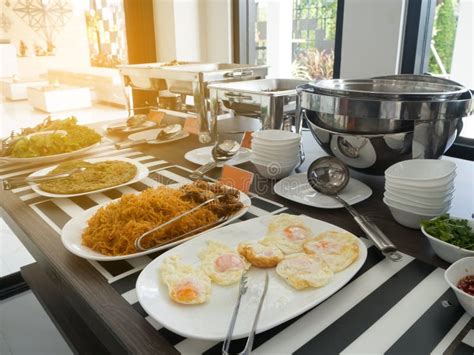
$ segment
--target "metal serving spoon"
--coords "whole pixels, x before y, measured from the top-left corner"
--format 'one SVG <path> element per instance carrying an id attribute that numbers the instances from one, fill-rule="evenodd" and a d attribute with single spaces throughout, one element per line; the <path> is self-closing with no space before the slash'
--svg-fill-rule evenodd
<path id="1" fill-rule="evenodd" d="M 212 149 L 211 153 L 213 161 L 203 165 L 192 172 L 189 176 L 190 178 L 197 179 L 201 178 L 205 173 L 211 170 L 216 167 L 218 163 L 228 161 L 239 153 L 240 147 L 240 143 L 234 140 L 225 140 L 220 143 L 216 143 Z"/>
<path id="2" fill-rule="evenodd" d="M 85 171 L 87 169 L 84 167 L 79 167 L 68 171 L 51 175 L 40 176 L 36 177 L 31 177 L 11 178 L 1 181 L 3 190 L 10 190 L 16 187 L 29 183 L 38 183 L 60 179 L 69 177 L 74 174 Z"/>
<path id="3" fill-rule="evenodd" d="M 122 149 L 131 147 L 147 143 L 156 143 L 160 141 L 164 141 L 173 138 L 178 135 L 182 132 L 182 126 L 179 124 L 170 124 L 158 132 L 154 139 L 144 139 L 136 141 L 117 143 L 114 145 L 116 149 Z"/>
<path id="4" fill-rule="evenodd" d="M 348 184 L 350 177 L 349 171 L 346 165 L 339 160 L 333 157 L 323 157 L 314 161 L 308 169 L 307 174 L 308 181 L 312 188 L 323 194 L 331 196 L 339 202 L 353 217 L 356 222 L 369 238 L 382 253 L 394 261 L 399 261 L 401 256 L 396 247 L 389 239 L 375 224 L 375 223 L 366 216 L 362 215 L 338 195 Z"/>

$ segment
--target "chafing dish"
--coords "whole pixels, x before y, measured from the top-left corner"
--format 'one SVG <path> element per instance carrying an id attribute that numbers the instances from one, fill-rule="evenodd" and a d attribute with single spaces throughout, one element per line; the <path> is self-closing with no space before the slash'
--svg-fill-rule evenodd
<path id="1" fill-rule="evenodd" d="M 150 63 L 148 64 L 122 65 L 118 67 L 123 79 L 124 85 L 133 89 L 159 91 L 167 90 L 172 93 L 182 95 L 180 108 L 187 111 L 186 100 L 186 96 L 192 96 L 194 100 L 194 105 L 193 110 L 200 120 L 200 127 L 201 132 L 200 137 L 201 142 L 210 142 L 210 136 L 207 114 L 208 110 L 207 100 L 209 96 L 208 88 L 209 83 L 247 80 L 263 78 L 267 75 L 268 67 L 242 64 L 210 63 Z"/>
<path id="2" fill-rule="evenodd" d="M 324 84 L 324 89 L 320 91 L 317 84 L 298 86 L 299 106 L 299 114 L 297 118 L 297 128 L 301 127 L 302 120 L 306 119 L 314 137 L 325 151 L 341 159 L 352 168 L 373 174 L 382 174 L 387 167 L 401 160 L 420 158 L 438 158 L 450 147 L 462 128 L 462 118 L 469 116 L 473 110 L 473 101 L 472 94 L 469 90 L 454 82 L 448 80 L 423 76 L 402 76 L 389 76 L 391 83 L 398 83 L 392 97 L 387 93 L 381 94 L 380 86 L 375 86 L 373 94 L 368 88 L 364 88 L 365 94 L 356 88 L 355 93 L 341 91 L 340 87 L 352 87 L 343 85 L 344 80 L 336 80 L 336 89 L 332 95 L 329 84 Z M 410 91 L 416 86 L 417 93 L 402 91 L 405 83 Z M 432 89 L 438 90 L 444 85 L 444 91 L 439 92 Z M 373 79 L 358 81 L 366 83 Z M 420 95 L 424 95 L 424 99 L 420 100 Z M 380 81 L 387 82 L 386 77 Z M 429 89 L 423 90 L 424 85 Z"/>
<path id="3" fill-rule="evenodd" d="M 308 83 L 306 80 L 294 79 L 264 79 L 239 82 L 227 83 L 221 83 L 209 85 L 211 105 L 211 118 L 214 135 L 223 131 L 220 128 L 218 117 L 225 111 L 230 111 L 232 116 L 253 118 L 261 120 L 261 129 L 291 129 L 296 115 L 298 97 L 296 91 L 296 86 Z M 300 165 L 304 159 L 304 152 L 301 146 L 300 153 Z"/>
<path id="4" fill-rule="evenodd" d="M 296 86 L 304 84 L 308 82 L 304 80 L 294 79 L 263 79 L 240 82 L 213 84 L 209 85 L 211 102 L 214 99 L 219 105 L 220 109 L 224 108 L 228 110 L 233 111 L 236 116 L 241 116 L 259 118 L 262 122 L 262 129 L 282 129 L 284 124 L 285 119 L 294 117 L 296 109 L 296 99 L 297 101 Z"/>

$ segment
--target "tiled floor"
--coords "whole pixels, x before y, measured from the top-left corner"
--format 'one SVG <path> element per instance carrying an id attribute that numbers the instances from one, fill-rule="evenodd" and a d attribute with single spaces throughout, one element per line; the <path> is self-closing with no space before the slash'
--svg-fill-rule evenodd
<path id="1" fill-rule="evenodd" d="M 60 355 L 73 354 L 31 291 L 29 291 L 0 302 L 0 354 L 5 355 Z"/>
<path id="2" fill-rule="evenodd" d="M 28 252 L 23 245 L 17 238 L 11 230 L 6 224 L 3 219 L 0 219 L 0 277 L 19 271 L 20 267 L 34 262 L 33 257 Z"/>
<path id="3" fill-rule="evenodd" d="M 43 354 L 54 355 L 71 354 L 71 351 L 31 291 L 23 293 L 0 302 L 0 355 L 26 355 L 33 354 L 38 355 Z M 6 136 L 13 130 L 17 131 L 21 128 L 35 125 L 41 122 L 48 114 L 35 110 L 25 101 L 14 102 L 4 100 L 0 98 L 0 137 Z M 0 219 L 0 277 L 19 271 L 21 266 L 34 262 L 33 258 L 2 219 Z M 53 118 L 64 118 L 70 115 L 76 116 L 79 122 L 83 124 L 101 121 L 108 121 L 126 117 L 126 110 L 104 105 L 95 105 L 90 108 L 72 112 L 62 113 L 52 115 Z"/>

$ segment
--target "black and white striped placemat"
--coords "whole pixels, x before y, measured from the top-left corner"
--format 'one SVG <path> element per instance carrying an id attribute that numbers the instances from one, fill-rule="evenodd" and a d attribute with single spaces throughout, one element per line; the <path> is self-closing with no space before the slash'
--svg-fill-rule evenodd
<path id="1" fill-rule="evenodd" d="M 474 354 L 474 321 L 463 311 L 454 294 L 445 283 L 442 270 L 426 264 L 407 255 L 398 264 L 384 258 L 368 241 L 369 246 L 367 262 L 348 285 L 320 305 L 298 317 L 272 329 L 257 335 L 254 344 L 254 352 L 261 354 L 285 354 L 289 353 L 314 354 L 356 353 L 423 354 L 433 353 Z M 125 193 L 141 191 L 149 187 L 187 182 L 189 170 L 131 149 L 116 151 L 111 144 L 104 144 L 92 152 L 96 156 L 112 157 L 116 156 L 127 157 L 145 164 L 152 172 L 147 178 L 138 183 L 104 192 L 74 198 L 52 199 L 37 195 L 28 186 L 12 190 L 26 203 L 59 235 L 62 227 L 69 219 L 86 209 L 119 197 Z M 162 335 L 182 353 L 220 354 L 222 343 L 184 338 L 164 328 L 145 313 L 138 302 L 135 287 L 136 280 L 140 272 L 157 254 L 152 254 L 132 259 L 110 262 L 90 261 L 113 288 Z M 240 220 L 245 220 L 268 214 L 276 214 L 284 211 L 293 213 L 282 205 L 256 196 L 252 196 L 252 207 Z M 11 164 L 0 166 L 0 179 L 25 175 L 37 170 L 38 166 L 21 166 Z M 232 346 L 236 350 L 242 349 L 246 339 L 233 342 Z"/>

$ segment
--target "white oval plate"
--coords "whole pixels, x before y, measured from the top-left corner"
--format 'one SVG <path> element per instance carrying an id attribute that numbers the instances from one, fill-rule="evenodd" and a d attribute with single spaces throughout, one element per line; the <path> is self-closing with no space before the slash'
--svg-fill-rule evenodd
<path id="1" fill-rule="evenodd" d="M 211 155 L 211 153 L 213 146 L 208 146 L 206 147 L 198 148 L 190 151 L 185 154 L 185 159 L 193 163 L 200 165 L 204 165 L 213 161 Z M 251 149 L 241 147 L 238 154 L 231 159 L 225 162 L 218 163 L 217 167 L 221 167 L 224 165 L 237 165 L 242 164 L 250 160 L 251 153 Z"/>
<path id="2" fill-rule="evenodd" d="M 180 255 L 185 263 L 199 265 L 198 252 L 205 247 L 207 240 L 217 240 L 235 249 L 240 242 L 260 239 L 264 236 L 271 216 L 266 216 L 230 225 L 216 231 L 209 232 L 162 254 L 145 267 L 138 277 L 136 288 L 139 301 L 146 312 L 160 324 L 174 332 L 186 337 L 210 340 L 221 340 L 225 338 L 230 319 L 238 294 L 239 283 L 227 286 L 212 285 L 212 295 L 207 303 L 199 305 L 182 305 L 174 302 L 169 298 L 167 287 L 160 281 L 159 270 L 164 258 L 173 255 Z M 336 274 L 328 285 L 320 288 L 310 288 L 296 291 L 277 275 L 274 268 L 266 269 L 252 268 L 249 272 L 248 292 L 242 297 L 241 305 L 234 331 L 234 339 L 247 336 L 254 318 L 259 296 L 263 287 L 263 278 L 268 269 L 269 281 L 268 290 L 258 324 L 256 332 L 259 333 L 283 323 L 301 314 L 317 305 L 332 295 L 345 285 L 357 272 L 366 261 L 367 251 L 365 244 L 359 239 L 359 255 L 355 262 L 343 271 Z M 345 231 L 334 225 L 302 215 L 314 234 L 329 230 Z"/>
<path id="3" fill-rule="evenodd" d="M 27 163 L 31 164 L 38 163 L 38 164 L 45 163 L 49 163 L 68 159 L 79 156 L 85 153 L 91 149 L 96 147 L 101 144 L 101 141 L 90 146 L 82 148 L 78 150 L 71 152 L 53 155 L 39 157 L 23 158 L 17 158 L 9 156 L 5 157 L 0 157 L 0 162 L 13 163 Z"/>
<path id="4" fill-rule="evenodd" d="M 333 198 L 315 191 L 309 184 L 305 172 L 300 174 L 292 175 L 279 181 L 274 187 L 274 192 L 280 196 L 295 202 L 314 207 L 328 209 L 343 208 L 343 206 Z M 366 199 L 372 195 L 372 191 L 370 187 L 358 180 L 351 178 L 346 188 L 338 195 L 342 198 L 350 205 L 358 203 Z"/>
<path id="5" fill-rule="evenodd" d="M 156 144 L 154 145 L 167 143 L 179 140 L 185 138 L 189 136 L 189 132 L 183 131 L 181 133 L 174 137 L 167 140 L 154 140 L 158 133 L 162 131 L 164 129 L 162 128 L 158 128 L 156 129 L 152 129 L 132 134 L 128 136 L 129 141 L 151 140 L 146 144 Z"/>
<path id="6" fill-rule="evenodd" d="M 84 159 L 84 161 L 91 163 L 95 163 L 107 161 L 121 161 L 126 162 L 132 164 L 136 167 L 137 171 L 135 177 L 127 182 L 117 185 L 105 188 L 92 191 L 74 194 L 58 194 L 47 192 L 41 189 L 39 185 L 32 183 L 30 184 L 32 188 L 37 194 L 42 195 L 47 197 L 58 198 L 65 198 L 78 196 L 101 192 L 127 185 L 137 182 L 143 179 L 148 176 L 149 172 L 148 168 L 142 164 L 138 162 L 128 158 L 116 157 L 103 157 L 101 158 Z M 45 168 L 35 172 L 29 175 L 28 177 L 38 177 L 47 175 L 51 171 L 55 169 L 57 165 Z"/>
<path id="7" fill-rule="evenodd" d="M 82 245 L 82 234 L 87 225 L 89 218 L 93 216 L 98 209 L 115 201 L 109 201 L 109 202 L 93 207 L 74 217 L 65 224 L 61 233 L 61 239 L 64 246 L 72 253 L 80 257 L 91 260 L 108 261 L 120 260 L 134 258 L 161 250 L 167 249 L 185 242 L 198 236 L 204 233 L 200 233 L 185 239 L 174 242 L 149 250 L 129 255 L 111 256 L 104 255 L 92 249 Z M 240 195 L 240 200 L 244 206 L 241 210 L 234 215 L 229 220 L 222 224 L 211 229 L 212 230 L 219 228 L 237 219 L 246 213 L 250 207 L 251 203 L 251 199 L 245 194 L 241 192 Z M 183 184 L 177 184 L 173 186 L 177 188 Z"/>

